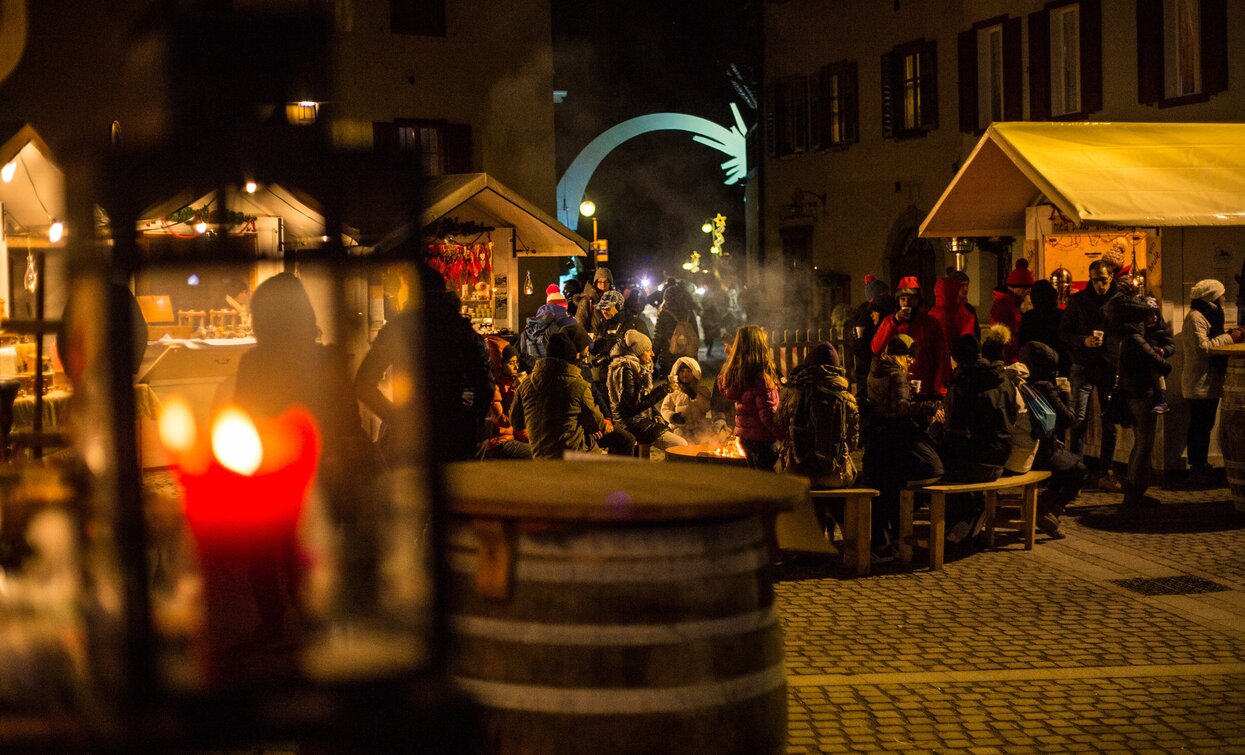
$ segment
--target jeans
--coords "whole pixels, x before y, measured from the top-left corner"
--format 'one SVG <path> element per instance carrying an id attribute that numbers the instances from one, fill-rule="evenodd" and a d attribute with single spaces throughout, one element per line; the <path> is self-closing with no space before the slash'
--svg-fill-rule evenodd
<path id="1" fill-rule="evenodd" d="M 1130 397 L 1128 404 L 1133 420 L 1134 443 L 1129 459 L 1127 478 L 1127 494 L 1138 498 L 1144 494 L 1148 488 L 1151 472 L 1151 456 L 1155 440 L 1157 415 L 1151 411 L 1153 404 L 1153 398 L 1134 399 Z"/>
<path id="2" fill-rule="evenodd" d="M 652 447 L 664 450 L 669 448 L 688 445 L 687 441 L 682 437 L 672 431 L 665 431 L 652 442 Z"/>
<path id="3" fill-rule="evenodd" d="M 773 471 L 779 457 L 778 450 L 774 441 L 770 440 L 760 440 L 740 439 L 749 468 L 767 471 Z"/>
<path id="4" fill-rule="evenodd" d="M 1084 452 L 1084 438 L 1088 427 L 1090 394 L 1096 390 L 1100 407 L 1105 407 L 1114 386 L 1114 380 L 1093 379 L 1082 365 L 1073 364 L 1070 375 L 1072 406 L 1076 419 L 1071 431 L 1070 442 L 1070 451 L 1081 456 Z M 1113 463 L 1116 440 L 1116 426 L 1104 420 L 1101 424 L 1101 447 L 1099 457 L 1099 469 L 1103 472 L 1110 471 Z"/>
<path id="5" fill-rule="evenodd" d="M 509 440 L 496 445 L 486 450 L 483 458 L 490 459 L 532 459 L 532 454 L 530 444 L 519 441 Z"/>
<path id="6" fill-rule="evenodd" d="M 1208 452 L 1211 433 L 1216 421 L 1216 416 L 1220 398 L 1207 398 L 1205 399 L 1188 399 L 1190 418 L 1187 434 L 1187 453 L 1189 466 L 1193 469 L 1201 469 L 1208 466 Z"/>

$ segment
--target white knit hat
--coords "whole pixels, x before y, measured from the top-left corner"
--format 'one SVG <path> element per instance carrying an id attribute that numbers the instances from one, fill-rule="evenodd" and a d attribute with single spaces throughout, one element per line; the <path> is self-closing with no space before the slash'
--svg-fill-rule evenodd
<path id="1" fill-rule="evenodd" d="M 566 304 L 566 300 L 557 283 L 550 283 L 546 289 L 546 303 L 560 303 L 564 305 Z"/>
<path id="2" fill-rule="evenodd" d="M 624 336 L 624 342 L 626 346 L 631 352 L 637 356 L 652 350 L 652 343 L 650 338 L 646 336 L 641 332 L 636 330 L 628 330 Z"/>
<path id="3" fill-rule="evenodd" d="M 1199 299 L 1214 302 L 1224 295 L 1226 291 L 1225 286 L 1219 281 L 1215 279 L 1203 279 L 1192 286 L 1191 293 L 1191 297 L 1194 301 Z"/>

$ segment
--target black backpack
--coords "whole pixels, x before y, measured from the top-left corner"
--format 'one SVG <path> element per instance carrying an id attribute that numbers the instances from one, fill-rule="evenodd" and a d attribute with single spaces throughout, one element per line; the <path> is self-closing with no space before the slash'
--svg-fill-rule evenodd
<path id="1" fill-rule="evenodd" d="M 552 315 L 541 316 L 528 318 L 525 326 L 520 335 L 518 347 L 520 353 L 534 359 L 546 358 L 548 351 L 549 337 L 558 330 Z"/>
<path id="2" fill-rule="evenodd" d="M 802 386 L 794 414 L 790 434 L 789 458 L 791 470 L 815 478 L 829 475 L 842 477 L 842 484 L 851 484 L 857 474 L 849 455 L 847 406 L 838 393 L 824 386 Z"/>

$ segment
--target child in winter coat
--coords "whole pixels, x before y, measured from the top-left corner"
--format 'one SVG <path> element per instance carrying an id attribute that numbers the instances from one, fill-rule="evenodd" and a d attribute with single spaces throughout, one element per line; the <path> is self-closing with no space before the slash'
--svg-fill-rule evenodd
<path id="1" fill-rule="evenodd" d="M 733 401 L 735 405 L 735 435 L 739 436 L 749 467 L 772 471 L 778 461 L 779 455 L 776 441 L 785 438 L 785 434 L 775 421 L 775 413 L 779 405 L 778 378 L 764 329 L 756 325 L 746 325 L 737 332 L 730 355 L 717 379 L 717 383 L 723 397 Z"/>
<path id="2" fill-rule="evenodd" d="M 700 384 L 702 372 L 698 362 L 690 357 L 681 357 L 675 363 L 669 375 L 677 385 L 663 400 L 660 407 L 660 413 L 673 431 L 685 439 L 693 441 L 709 437 L 713 432 L 708 416 L 711 408 L 710 391 Z"/>

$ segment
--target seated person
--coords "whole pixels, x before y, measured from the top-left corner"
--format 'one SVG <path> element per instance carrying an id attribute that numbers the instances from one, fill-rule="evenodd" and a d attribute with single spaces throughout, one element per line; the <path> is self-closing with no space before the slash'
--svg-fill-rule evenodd
<path id="1" fill-rule="evenodd" d="M 654 446 L 661 449 L 684 445 L 688 442 L 659 421 L 655 408 L 673 388 L 673 379 L 653 387 L 653 350 L 651 340 L 637 330 L 629 330 L 614 347 L 607 380 L 608 392 L 613 419 L 636 438 L 637 442 Z"/>
<path id="2" fill-rule="evenodd" d="M 676 361 L 670 376 L 675 379 L 676 387 L 663 400 L 660 407 L 660 413 L 672 430 L 685 439 L 697 442 L 716 437 L 709 419 L 709 414 L 711 407 L 709 390 L 700 384 L 701 370 L 698 361 L 689 357 L 681 357 Z"/>
<path id="3" fill-rule="evenodd" d="M 537 361 L 531 377 L 519 383 L 510 411 L 511 423 L 516 432 L 527 430 L 533 458 L 560 459 L 566 451 L 587 452 L 595 448 L 595 440 L 603 435 L 606 429 L 606 420 L 594 399 L 590 383 L 583 378 L 578 364 L 587 351 L 587 334 L 583 333 L 584 346 L 580 349 L 568 331 L 584 332 L 577 325 L 554 333 L 549 337 L 548 356 Z"/>
<path id="4" fill-rule="evenodd" d="M 531 452 L 525 431 L 515 431 L 511 423 L 509 412 L 517 387 L 528 376 L 520 371 L 518 350 L 499 336 L 491 336 L 486 339 L 495 387 L 490 410 L 491 436 L 485 443 L 484 458 L 502 458 L 531 459 Z"/>

